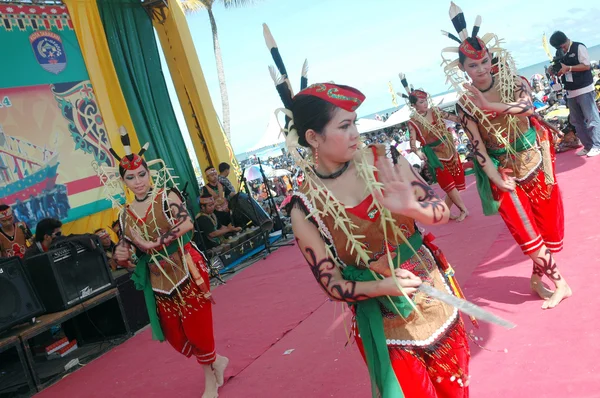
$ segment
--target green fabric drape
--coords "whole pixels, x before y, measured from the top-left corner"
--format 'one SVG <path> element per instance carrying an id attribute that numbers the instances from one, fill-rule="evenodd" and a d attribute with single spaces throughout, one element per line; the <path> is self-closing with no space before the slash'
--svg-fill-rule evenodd
<path id="1" fill-rule="evenodd" d="M 140 144 L 150 142 L 150 147 L 146 153 L 148 159 L 162 158 L 178 177 L 181 185 L 189 182 L 190 197 L 197 199 L 200 195 L 195 173 L 173 110 L 160 62 L 159 53 L 152 22 L 139 0 L 97 0 L 98 6 L 115 68 Z M 200 210 L 195 200 L 191 200 L 190 204 L 195 214 Z"/>
<path id="2" fill-rule="evenodd" d="M 407 318 L 414 309 L 404 296 L 395 297 L 383 296 L 357 302 L 350 304 L 356 308 L 356 319 L 363 346 L 371 380 L 372 393 L 373 397 L 380 396 L 384 398 L 399 398 L 404 397 L 396 376 L 392 367 L 383 326 L 383 317 L 381 311 L 381 305 L 394 313 L 398 311 L 402 317 Z M 423 243 L 422 235 L 417 230 L 408 240 L 409 244 L 404 243 L 398 246 L 394 263 L 395 268 L 405 261 L 411 258 Z M 360 269 L 349 264 L 342 272 L 344 279 L 361 282 L 377 280 L 375 275 L 367 269 Z"/>
<path id="3" fill-rule="evenodd" d="M 484 215 L 488 216 L 497 214 L 499 207 L 499 202 L 494 200 L 491 187 L 491 183 L 487 175 L 477 160 L 474 160 L 474 170 L 476 178 L 476 183 L 483 209 Z M 522 135 L 514 142 L 513 147 L 514 151 L 519 152 L 525 151 L 535 145 L 537 134 L 535 129 L 532 127 Z M 487 150 L 489 156 L 495 168 L 498 168 L 500 164 L 498 158 L 509 151 L 505 148 L 494 150 Z"/>
<path id="4" fill-rule="evenodd" d="M 443 165 L 434 151 L 433 148 L 439 146 L 443 141 L 439 139 L 431 143 L 427 144 L 422 147 L 423 152 L 427 158 L 427 163 L 430 174 L 434 183 L 437 183 L 436 169 L 441 168 L 442 170 L 444 169 Z"/>
<path id="5" fill-rule="evenodd" d="M 148 264 L 152 260 L 152 256 L 148 254 L 141 255 L 136 265 L 135 270 L 131 276 L 134 285 L 137 290 L 143 291 L 145 302 L 147 309 L 152 332 L 152 338 L 161 342 L 165 340 L 164 334 L 162 330 L 158 316 L 155 298 L 150 279 L 150 274 Z M 191 241 L 192 233 L 187 233 L 180 238 L 179 242 L 175 242 L 168 246 L 165 253 L 170 256 L 182 247 Z M 160 252 L 164 254 L 164 250 Z"/>

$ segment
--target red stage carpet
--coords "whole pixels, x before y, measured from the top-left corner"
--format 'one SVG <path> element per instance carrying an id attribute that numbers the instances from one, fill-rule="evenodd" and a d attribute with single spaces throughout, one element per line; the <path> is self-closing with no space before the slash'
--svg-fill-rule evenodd
<path id="1" fill-rule="evenodd" d="M 558 264 L 574 291 L 574 296 L 552 311 L 541 311 L 541 302 L 529 293 L 530 263 L 519 251 L 500 218 L 483 217 L 472 177 L 468 178 L 469 188 L 463 195 L 472 215 L 463 224 L 452 223 L 432 230 L 455 269 L 469 299 L 515 322 L 519 326 L 510 332 L 484 323 L 477 334 L 483 338 L 484 347 L 496 353 L 473 347 L 471 366 L 471 396 L 488 398 L 529 397 L 577 398 L 600 397 L 600 380 L 597 343 L 600 320 L 597 315 L 600 302 L 593 285 L 599 276 L 600 198 L 600 159 L 582 159 L 570 152 L 558 155 L 557 168 L 565 203 L 566 227 L 565 250 L 557 256 Z M 342 304 L 329 302 L 318 287 L 296 247 L 280 249 L 265 260 L 257 262 L 214 291 L 217 304 L 214 308 L 218 351 L 231 359 L 227 382 L 220 392 L 222 398 L 307 397 L 370 397 L 370 390 L 367 370 L 355 347 L 347 342 L 345 328 L 348 323 Z M 166 343 L 159 344 L 150 340 L 150 333 L 146 330 L 39 394 L 40 397 L 200 397 L 203 390 L 202 371 L 193 359 L 186 360 Z"/>

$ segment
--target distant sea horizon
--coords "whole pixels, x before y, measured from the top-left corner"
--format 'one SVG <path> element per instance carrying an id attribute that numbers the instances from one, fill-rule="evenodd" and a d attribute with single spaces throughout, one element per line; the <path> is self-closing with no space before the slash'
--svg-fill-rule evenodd
<path id="1" fill-rule="evenodd" d="M 547 60 L 526 67 L 520 68 L 518 70 L 519 75 L 523 76 L 529 79 L 536 74 L 545 75 L 545 66 L 549 66 L 549 61 Z M 381 110 L 377 112 L 366 115 L 361 115 L 360 118 L 374 119 L 376 115 L 384 115 L 387 113 L 390 115 L 403 107 L 404 103 L 399 100 L 399 107 L 393 107 Z M 588 51 L 591 61 L 600 61 L 600 45 L 597 45 L 588 47 Z M 437 96 L 449 93 L 456 90 L 449 90 L 434 94 L 433 96 Z"/>

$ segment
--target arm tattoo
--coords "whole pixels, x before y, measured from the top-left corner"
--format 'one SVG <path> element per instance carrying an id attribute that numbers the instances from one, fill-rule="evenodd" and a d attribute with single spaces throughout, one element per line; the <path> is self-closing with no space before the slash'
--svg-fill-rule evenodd
<path id="1" fill-rule="evenodd" d="M 334 279 L 334 271 L 336 267 L 335 263 L 332 258 L 328 257 L 318 261 L 314 250 L 309 247 L 305 247 L 305 257 L 314 276 L 317 281 L 325 290 L 331 298 L 338 301 L 353 302 L 363 299 L 371 298 L 365 294 L 356 294 L 357 282 L 344 280 L 338 281 Z"/>
<path id="2" fill-rule="evenodd" d="M 549 249 L 547 249 L 544 257 L 538 257 L 537 261 L 534 260 L 533 270 L 533 274 L 542 277 L 545 275 L 549 277 L 551 280 L 558 281 L 562 279 L 557 267 L 556 263 L 554 262 L 553 258 Z"/>
<path id="3" fill-rule="evenodd" d="M 424 182 L 411 166 L 411 170 L 416 179 L 411 182 L 411 185 L 419 191 L 419 195 L 417 197 L 419 204 L 422 208 L 431 208 L 433 213 L 433 223 L 439 223 L 443 219 L 444 213 L 444 206 L 443 202 L 434 191 L 433 188 Z"/>
<path id="4" fill-rule="evenodd" d="M 515 91 L 519 99 L 518 98 L 517 104 L 509 105 L 507 109 L 507 112 L 514 114 L 523 114 L 529 112 L 533 108 L 533 104 L 532 104 L 529 86 L 520 78 L 520 84 L 518 84 L 516 91 Z M 516 113 L 513 111 L 517 111 Z"/>
<path id="5" fill-rule="evenodd" d="M 189 214 L 184 204 L 182 203 L 169 203 L 169 210 L 173 219 L 174 226 L 160 236 L 159 239 L 160 244 L 163 245 L 167 244 L 177 238 L 180 231 L 180 226 L 185 222 L 190 219 Z"/>
<path id="6" fill-rule="evenodd" d="M 477 139 L 475 139 L 473 132 L 469 129 L 468 124 L 469 121 L 476 123 L 476 120 L 465 112 L 462 111 L 459 113 L 460 117 L 460 123 L 464 130 L 467 134 L 471 143 L 473 148 L 472 153 L 475 161 L 477 161 L 483 168 L 486 162 L 486 159 L 482 152 L 479 149 L 480 141 Z"/>

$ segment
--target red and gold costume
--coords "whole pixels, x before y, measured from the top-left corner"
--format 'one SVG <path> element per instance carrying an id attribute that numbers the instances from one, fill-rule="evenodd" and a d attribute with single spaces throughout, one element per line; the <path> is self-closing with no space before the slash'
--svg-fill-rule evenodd
<path id="1" fill-rule="evenodd" d="M 149 279 L 156 303 L 156 309 L 164 337 L 175 349 L 187 357 L 194 356 L 200 364 L 212 364 L 216 358 L 213 330 L 210 285 L 205 256 L 189 241 L 182 246 L 177 242 L 173 242 L 169 247 L 156 251 L 164 255 L 147 260 L 148 254 L 142 254 L 136 268 L 136 276 L 140 276 L 137 267 L 147 267 L 149 271 Z M 125 238 L 133 242 L 132 230 L 147 231 L 147 238 L 153 240 L 158 239 L 161 231 L 166 231 L 175 225 L 174 219 L 167 207 L 167 191 L 161 190 L 156 196 L 145 216 L 140 218 L 128 206 L 120 217 L 121 229 L 125 234 Z M 169 252 L 168 256 L 163 254 Z"/>
<path id="2" fill-rule="evenodd" d="M 411 298 L 422 316 L 413 311 L 407 318 L 381 307 L 385 337 L 393 370 L 406 397 L 468 397 L 468 388 L 464 386 L 468 379 L 469 347 L 463 323 L 455 308 L 418 292 Z M 438 289 L 450 293 L 454 293 L 448 278 L 450 268 L 436 246 L 432 244 L 433 237 L 429 234 L 421 238 L 422 244 L 414 247 L 417 253 L 398 266 L 407 270 Z M 356 207 L 346 209 L 349 217 L 358 228 L 354 233 L 366 236 L 362 241 L 373 254 L 372 261 L 386 254 L 386 244 L 391 252 L 396 251 L 403 241 L 385 241 L 381 227 L 379 210 L 372 207 L 373 199 L 370 195 Z M 323 217 L 315 216 L 309 218 L 324 231 L 323 239 L 334 246 L 336 254 L 341 264 L 354 264 L 356 255 L 348 249 L 346 235 L 335 226 L 335 220 L 329 215 Z M 414 219 L 394 213 L 393 218 L 409 241 L 419 240 L 420 232 L 416 229 Z M 294 193 L 293 205 L 298 205 L 307 215 L 318 209 L 323 214 L 319 202 L 314 203 L 308 199 L 305 192 Z M 365 357 L 360 329 L 354 317 L 352 329 L 362 355 Z M 373 151 L 375 157 L 386 156 L 390 149 L 378 144 L 363 150 Z M 358 268 L 366 269 L 367 265 L 359 263 Z"/>
<path id="3" fill-rule="evenodd" d="M 138 239 L 153 242 L 164 241 L 163 246 L 144 252 L 138 251 L 136 267 L 131 278 L 134 282 L 137 289 L 143 291 L 151 325 L 153 338 L 160 341 L 167 340 L 173 348 L 187 357 L 194 356 L 201 365 L 208 365 L 214 363 L 216 358 L 212 316 L 212 301 L 206 258 L 191 241 L 191 231 L 177 238 L 177 227 L 189 218 L 183 199 L 177 190 L 166 188 L 176 185 L 168 167 L 159 159 L 146 162 L 140 157 L 148 147 L 147 143 L 138 154 L 132 153 L 127 132 L 121 127 L 120 132 L 125 154 L 122 159 L 111 147 L 110 152 L 119 161 L 120 169 L 100 169 L 99 174 L 107 190 L 107 194 L 121 210 L 119 217 L 119 225 L 122 232 L 121 238 L 132 244 Z M 154 180 L 148 195 L 151 200 L 144 215 L 136 214 L 129 205 L 123 206 L 113 198 L 125 197 L 120 175 L 144 166 Z M 172 203 L 169 198 L 170 193 L 178 196 L 181 203 Z M 158 164 L 159 168 L 149 168 Z"/>
<path id="4" fill-rule="evenodd" d="M 477 107 L 466 93 L 459 98 L 458 107 L 465 118 L 465 124 L 470 120 L 476 124 L 487 153 L 501 175 L 513 175 L 516 181 L 516 189 L 511 192 L 502 192 L 489 179 L 480 163 L 486 159 L 475 153 L 474 169 L 484 212 L 488 216 L 499 212 L 524 254 L 531 254 L 545 245 L 552 253 L 562 250 L 564 231 L 564 217 L 562 199 L 555 175 L 553 135 L 547 126 L 537 118 L 483 111 Z M 468 59 L 481 60 L 489 54 L 493 57 L 492 82 L 490 89 L 496 85 L 500 102 L 509 103 L 519 100 L 517 92 L 527 92 L 527 80 L 517 75 L 513 59 L 507 51 L 500 46 L 500 41 L 495 35 L 488 33 L 481 40 L 478 36 L 482 17 L 477 17 L 471 36 L 467 36 L 466 23 L 463 11 L 453 2 L 450 8 L 450 17 L 459 37 L 443 31 L 446 36 L 461 44 L 455 49 L 447 48 L 442 51 L 444 69 L 449 81 L 461 92 L 464 82 L 458 59 L 451 61 L 444 56 L 445 52 L 455 54 L 460 53 Z M 474 147 L 480 143 L 473 142 Z"/>
<path id="5" fill-rule="evenodd" d="M 9 235 L 6 231 L 0 229 L 0 257 L 9 257 L 18 256 L 22 259 L 27 249 L 27 241 L 33 236 L 24 222 L 18 222 L 13 224 L 13 234 Z M 0 219 L 6 220 L 13 219 L 12 210 L 9 208 L 3 211 L 0 211 Z"/>
<path id="6" fill-rule="evenodd" d="M 564 232 L 564 213 L 561 193 L 555 175 L 555 155 L 552 140 L 552 132 L 535 117 L 531 117 L 520 123 L 516 134 L 509 138 L 507 134 L 507 116 L 488 112 L 487 115 L 491 123 L 499 127 L 505 133 L 500 136 L 486 129 L 485 124 L 477 123 L 481 138 L 492 161 L 496 163 L 500 172 L 511 169 L 516 181 L 516 189 L 512 192 L 503 192 L 490 182 L 493 198 L 498 204 L 498 211 L 524 254 L 529 254 L 539 249 L 544 243 L 551 252 L 562 251 Z M 464 98 L 458 104 L 464 112 L 475 118 L 464 104 Z M 508 141 L 515 153 L 510 153 L 505 146 Z M 477 174 L 478 179 L 488 178 L 482 174 Z"/>
<path id="7" fill-rule="evenodd" d="M 452 135 L 447 129 L 444 120 L 440 118 L 436 109 L 432 109 L 432 116 L 433 120 L 430 124 L 423 116 L 412 114 L 408 124 L 416 132 L 416 138 L 420 143 L 422 148 L 430 148 L 441 164 L 441 167 L 433 167 L 435 171 L 435 178 L 442 190 L 447 193 L 455 189 L 461 191 L 466 189 L 464 170 L 457 151 L 454 145 Z M 411 142 L 411 148 L 414 153 L 417 149 L 412 147 L 412 140 Z M 433 162 L 433 160 L 428 157 L 428 162 Z"/>

